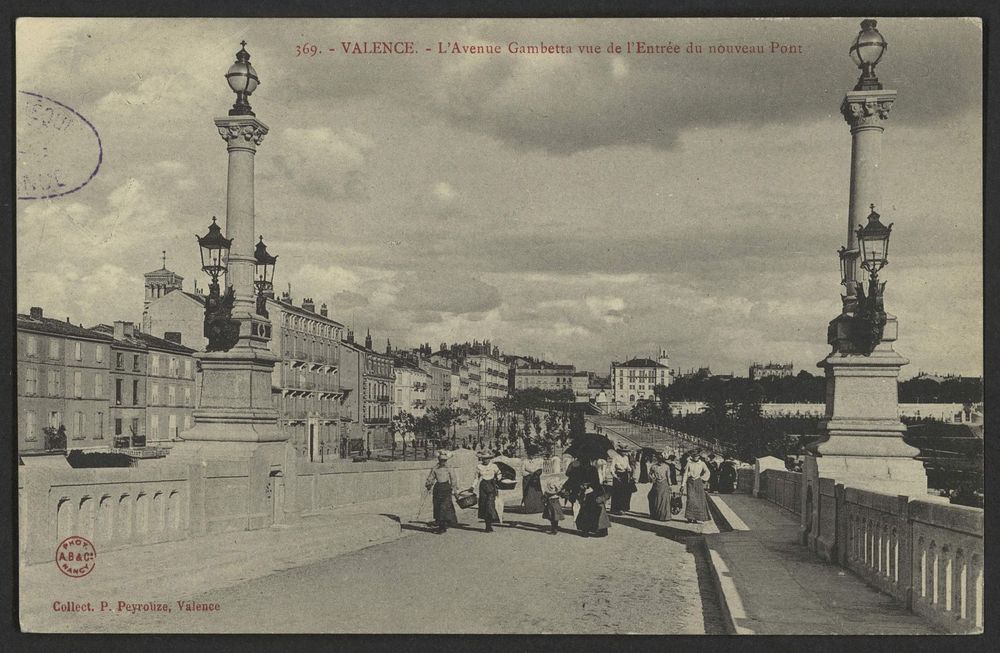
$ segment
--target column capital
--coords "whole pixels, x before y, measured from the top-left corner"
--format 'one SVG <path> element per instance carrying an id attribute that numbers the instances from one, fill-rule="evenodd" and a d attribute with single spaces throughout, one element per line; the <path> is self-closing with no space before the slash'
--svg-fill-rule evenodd
<path id="1" fill-rule="evenodd" d="M 214 120 L 220 135 L 230 147 L 238 145 L 250 145 L 253 149 L 262 142 L 269 129 L 263 122 L 252 116 L 233 116 L 231 117 L 218 118 Z"/>
<path id="2" fill-rule="evenodd" d="M 846 94 L 841 106 L 841 113 L 852 129 L 864 127 L 881 127 L 880 123 L 887 118 L 892 105 L 896 98 L 897 92 L 893 90 L 874 90 L 870 91 L 851 91 Z"/>

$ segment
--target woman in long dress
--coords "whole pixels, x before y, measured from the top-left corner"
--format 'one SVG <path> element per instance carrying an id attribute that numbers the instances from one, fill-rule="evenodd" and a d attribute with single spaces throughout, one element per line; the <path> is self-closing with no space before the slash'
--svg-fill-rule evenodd
<path id="1" fill-rule="evenodd" d="M 695 451 L 690 456 L 684 471 L 682 483 L 687 498 L 685 512 L 686 521 L 693 523 L 709 521 L 708 505 L 705 484 L 709 481 L 711 473 L 708 467 L 701 459 L 700 453 Z"/>
<path id="2" fill-rule="evenodd" d="M 672 516 L 670 505 L 673 489 L 670 475 L 671 469 L 662 453 L 660 453 L 655 463 L 650 466 L 648 472 L 652 486 L 648 495 L 650 517 L 662 521 L 670 521 Z"/>
<path id="3" fill-rule="evenodd" d="M 579 531 L 586 536 L 602 537 L 607 536 L 611 523 L 608 516 L 606 505 L 609 496 L 595 464 L 591 461 L 582 463 L 580 478 L 580 484 L 575 488 L 577 499 L 580 504 L 579 512 L 576 518 L 576 524 Z"/>
<path id="4" fill-rule="evenodd" d="M 558 480 L 561 477 L 555 474 L 550 474 L 542 478 L 542 488 L 544 500 L 544 504 L 543 517 L 550 522 L 550 534 L 557 534 L 559 530 L 559 522 L 564 519 L 564 513 L 560 495 L 564 483 Z"/>
<path id="5" fill-rule="evenodd" d="M 433 516 L 436 533 L 441 534 L 445 533 L 449 525 L 456 525 L 458 522 L 452 498 L 457 492 L 458 484 L 454 469 L 447 467 L 447 462 L 450 456 L 445 452 L 441 452 L 438 457 L 438 465 L 432 469 L 424 485 L 432 491 L 433 505 Z"/>
<path id="6" fill-rule="evenodd" d="M 496 464 L 492 463 L 493 453 L 488 451 L 484 451 L 479 454 L 480 461 L 476 468 L 476 475 L 474 483 L 478 482 L 478 517 L 486 522 L 485 532 L 494 532 L 493 523 L 500 521 L 496 506 L 498 495 L 497 481 L 500 477 L 500 471 Z"/>
<path id="7" fill-rule="evenodd" d="M 544 460 L 538 456 L 538 449 L 531 449 L 522 465 L 522 505 L 524 514 L 535 514 L 543 512 L 544 506 L 543 496 L 540 478 L 543 472 Z"/>

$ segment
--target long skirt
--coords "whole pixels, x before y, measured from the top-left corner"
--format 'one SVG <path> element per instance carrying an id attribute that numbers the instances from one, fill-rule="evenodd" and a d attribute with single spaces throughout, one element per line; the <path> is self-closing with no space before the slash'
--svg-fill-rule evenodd
<path id="1" fill-rule="evenodd" d="M 704 522 L 709 520 L 708 504 L 703 481 L 701 479 L 689 478 L 686 485 L 687 501 L 685 513 L 686 519 Z"/>
<path id="2" fill-rule="evenodd" d="M 667 480 L 661 480 L 653 484 L 648 494 L 649 508 L 649 514 L 651 518 L 663 521 L 669 521 L 672 517 L 670 506 L 670 501 L 672 494 L 672 488 Z"/>
<path id="3" fill-rule="evenodd" d="M 523 477 L 523 493 L 522 497 L 523 511 L 526 514 L 536 514 L 544 511 L 544 502 L 540 482 L 540 472 L 536 472 Z"/>
<path id="4" fill-rule="evenodd" d="M 452 485 L 448 482 L 439 482 L 434 485 L 432 494 L 433 500 L 433 514 L 434 520 L 439 527 L 457 524 L 458 522 L 452 498 Z"/>
<path id="5" fill-rule="evenodd" d="M 616 513 L 630 510 L 632 496 L 630 479 L 630 475 L 626 472 L 619 472 L 614 476 L 611 494 L 611 512 Z"/>
<path id="6" fill-rule="evenodd" d="M 482 480 L 479 487 L 478 508 L 478 518 L 484 520 L 489 524 L 499 521 L 499 516 L 496 507 L 496 500 L 499 494 L 494 480 Z"/>
<path id="7" fill-rule="evenodd" d="M 543 518 L 554 523 L 564 520 L 564 515 L 561 498 L 557 495 L 548 496 L 544 501 Z"/>
<path id="8" fill-rule="evenodd" d="M 605 497 L 597 493 L 590 493 L 582 501 L 579 513 L 576 519 L 576 525 L 579 530 L 585 533 L 598 533 L 602 531 L 606 531 L 611 525 L 607 512 L 605 504 Z"/>

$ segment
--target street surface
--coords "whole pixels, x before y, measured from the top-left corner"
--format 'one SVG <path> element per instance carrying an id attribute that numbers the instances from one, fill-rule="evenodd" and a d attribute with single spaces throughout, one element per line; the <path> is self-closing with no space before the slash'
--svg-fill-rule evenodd
<path id="1" fill-rule="evenodd" d="M 698 534 L 702 526 L 675 521 L 665 524 L 648 519 L 645 512 L 647 486 L 641 486 L 632 503 L 636 513 L 614 517 L 608 538 L 583 538 L 570 529 L 554 536 L 546 533 L 547 523 L 538 515 L 515 515 L 516 506 L 509 506 L 505 517 L 509 525 L 484 534 L 473 509 L 458 512 L 462 525 L 441 536 L 431 533 L 425 524 L 402 519 L 411 536 L 331 559 L 284 571 L 195 597 L 196 602 L 219 603 L 220 611 L 208 613 L 139 614 L 115 620 L 115 628 L 130 632 L 184 632 L 459 633 L 591 633 L 723 634 L 721 616 Z M 561 524 L 573 529 L 571 514 Z M 420 520 L 430 519 L 427 507 Z"/>

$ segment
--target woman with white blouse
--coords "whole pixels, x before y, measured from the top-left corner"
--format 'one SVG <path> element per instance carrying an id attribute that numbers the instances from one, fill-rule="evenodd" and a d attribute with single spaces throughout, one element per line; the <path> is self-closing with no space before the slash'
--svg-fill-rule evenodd
<path id="1" fill-rule="evenodd" d="M 688 522 L 693 523 L 709 521 L 709 516 L 707 498 L 705 487 L 711 476 L 710 468 L 701 459 L 700 451 L 695 451 L 690 454 L 684 473 L 681 486 L 686 495 L 686 502 L 685 517 Z"/>

